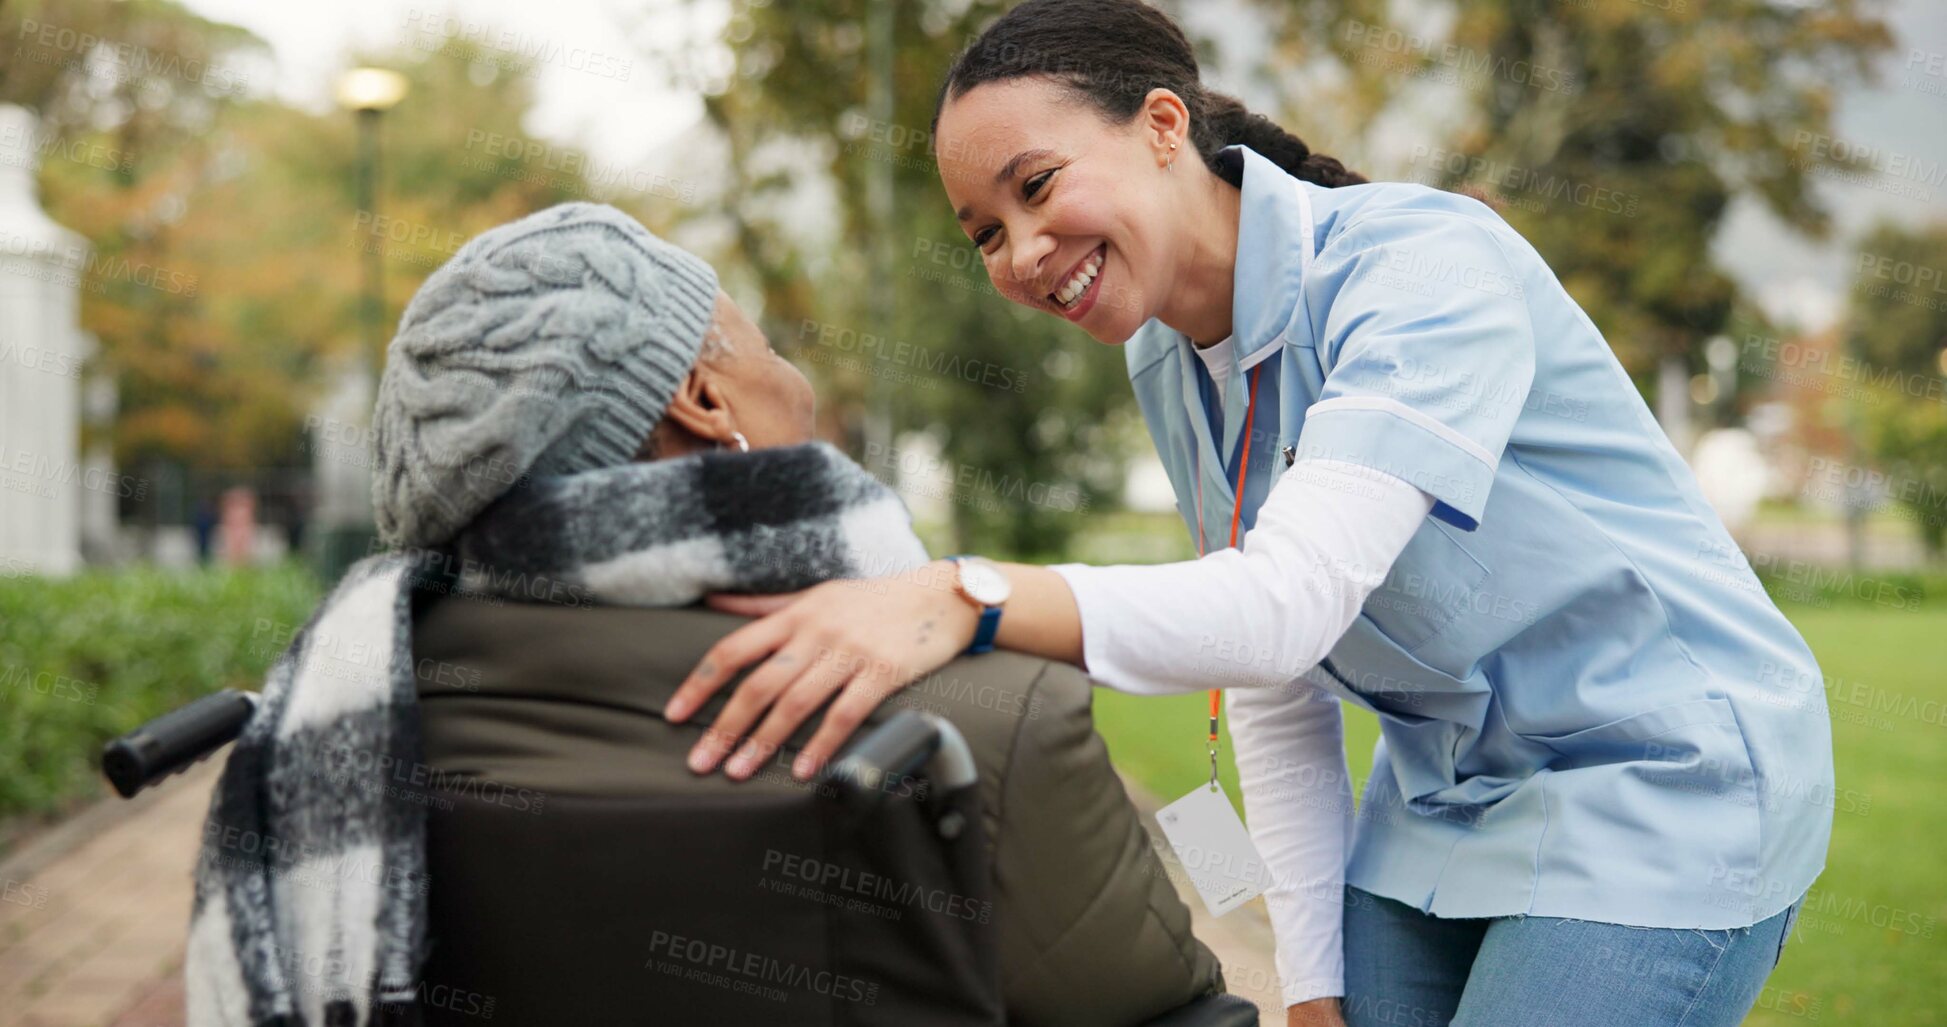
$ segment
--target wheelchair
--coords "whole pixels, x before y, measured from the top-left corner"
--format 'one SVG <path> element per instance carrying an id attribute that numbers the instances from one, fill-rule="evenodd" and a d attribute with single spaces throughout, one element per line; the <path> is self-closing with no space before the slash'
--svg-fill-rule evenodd
<path id="1" fill-rule="evenodd" d="M 632 803 L 588 802 L 541 836 L 514 811 L 477 798 L 428 812 L 429 950 L 418 1008 L 405 1020 L 429 1025 L 476 1023 L 484 1014 L 504 1023 L 853 1024 L 999 1025 L 1006 1022 L 993 929 L 979 918 L 955 915 L 887 916 L 862 903 L 854 915 L 836 916 L 825 907 L 853 901 L 842 895 L 781 895 L 724 870 L 783 852 L 811 854 L 824 865 L 871 869 L 903 890 L 953 896 L 973 909 L 993 894 L 971 754 L 957 729 L 944 718 L 907 709 L 863 732 L 811 787 L 702 799 L 676 810 L 667 796 Z M 237 737 L 257 707 L 254 693 L 225 689 L 157 718 L 104 746 L 102 773 L 127 799 L 206 758 Z M 1257 1006 L 1236 995 L 1209 994 L 1145 1022 L 1148 1027 L 1245 1027 L 1259 1023 Z M 655 878 L 660 909 L 642 910 L 616 897 Z M 642 832 L 647 822 L 695 824 L 685 832 Z"/>

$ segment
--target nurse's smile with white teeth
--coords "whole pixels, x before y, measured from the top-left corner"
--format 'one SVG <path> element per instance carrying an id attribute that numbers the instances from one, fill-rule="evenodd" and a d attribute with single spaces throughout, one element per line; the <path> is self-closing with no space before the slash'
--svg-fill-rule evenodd
<path id="1" fill-rule="evenodd" d="M 1049 298 L 1062 309 L 1063 314 L 1077 321 L 1086 310 L 1083 304 L 1085 298 L 1092 307 L 1095 291 L 1092 287 L 1100 276 L 1106 251 L 1106 243 L 1093 251 L 1077 266 L 1058 290 L 1049 294 Z"/>

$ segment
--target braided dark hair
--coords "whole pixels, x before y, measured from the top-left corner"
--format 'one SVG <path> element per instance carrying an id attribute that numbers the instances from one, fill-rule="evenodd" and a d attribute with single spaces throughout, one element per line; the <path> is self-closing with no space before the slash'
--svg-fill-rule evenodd
<path id="1" fill-rule="evenodd" d="M 1241 163 L 1217 158 L 1223 148 L 1242 143 L 1302 180 L 1329 187 L 1364 183 L 1368 179 L 1345 168 L 1336 158 L 1312 152 L 1304 141 L 1263 116 L 1249 112 L 1236 98 L 1204 89 L 1193 49 L 1180 28 L 1166 15 L 1140 0 L 1025 0 L 990 25 L 956 58 L 942 86 L 932 122 L 935 134 L 943 105 L 982 84 L 1039 75 L 1064 83 L 1114 124 L 1124 124 L 1136 116 L 1150 90 L 1165 87 L 1178 95 L 1190 112 L 1192 143 L 1209 167 L 1234 185 L 1240 183 Z"/>

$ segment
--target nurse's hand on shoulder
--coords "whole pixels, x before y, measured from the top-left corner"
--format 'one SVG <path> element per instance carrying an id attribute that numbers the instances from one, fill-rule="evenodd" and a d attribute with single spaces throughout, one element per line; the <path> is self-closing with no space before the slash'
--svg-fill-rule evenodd
<path id="1" fill-rule="evenodd" d="M 823 766 L 881 701 L 898 689 L 946 664 L 966 649 L 974 635 L 980 613 L 955 590 L 955 568 L 950 561 L 937 561 L 899 578 L 831 581 L 797 593 L 777 596 L 711 596 L 707 602 L 716 609 L 760 618 L 732 632 L 712 646 L 665 706 L 665 717 L 674 724 L 686 720 L 744 668 L 758 665 L 738 687 L 689 757 L 689 768 L 698 773 L 710 773 L 729 756 L 724 772 L 734 779 L 746 779 L 771 760 L 802 722 L 830 697 L 837 696 L 814 735 L 792 764 L 792 775 L 803 781 Z"/>

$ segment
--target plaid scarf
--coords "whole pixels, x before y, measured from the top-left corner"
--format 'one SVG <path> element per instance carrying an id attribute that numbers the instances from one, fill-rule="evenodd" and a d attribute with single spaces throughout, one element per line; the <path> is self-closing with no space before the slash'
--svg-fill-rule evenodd
<path id="1" fill-rule="evenodd" d="M 185 974 L 190 1022 L 200 1025 L 347 1025 L 415 1019 L 419 970 L 426 952 L 425 793 L 410 786 L 422 776 L 411 634 L 413 595 L 423 591 L 465 591 L 521 601 L 666 607 L 691 604 L 710 592 L 782 592 L 832 579 L 892 575 L 927 560 L 904 507 L 890 491 L 831 446 L 817 443 L 745 453 L 712 453 L 523 482 L 469 525 L 451 551 L 385 553 L 352 566 L 269 671 L 257 711 L 236 743 L 212 799 L 199 860 Z"/>

